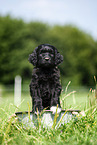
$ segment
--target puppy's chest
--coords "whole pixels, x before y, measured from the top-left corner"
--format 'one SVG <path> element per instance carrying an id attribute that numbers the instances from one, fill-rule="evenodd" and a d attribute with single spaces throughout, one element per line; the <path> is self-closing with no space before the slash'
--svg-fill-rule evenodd
<path id="1" fill-rule="evenodd" d="M 40 93 L 42 97 L 42 98 L 47 97 L 44 99 L 49 98 L 50 98 L 50 95 L 52 90 L 54 86 L 54 85 L 53 81 L 41 81 L 40 79 L 39 83 Z"/>
<path id="2" fill-rule="evenodd" d="M 54 82 L 54 77 L 53 73 L 47 72 L 48 73 L 44 73 L 42 72 L 41 74 L 41 71 L 38 75 L 39 82 L 40 81 L 42 81 L 42 83 L 50 83 Z"/>
<path id="3" fill-rule="evenodd" d="M 49 73 L 48 74 L 44 73 L 46 74 L 40 73 L 39 77 L 38 75 L 39 78 L 38 79 L 39 81 L 38 82 L 41 92 L 42 93 L 47 94 L 45 93 L 50 93 L 51 90 L 54 86 L 54 82 L 55 80 L 53 75 Z"/>

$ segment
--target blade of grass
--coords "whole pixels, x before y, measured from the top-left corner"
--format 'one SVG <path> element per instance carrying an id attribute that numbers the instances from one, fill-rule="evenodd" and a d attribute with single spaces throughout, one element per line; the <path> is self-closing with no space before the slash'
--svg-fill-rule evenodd
<path id="1" fill-rule="evenodd" d="M 53 123 L 52 128 L 53 130 L 55 128 L 57 120 L 57 118 L 59 115 L 57 113 L 58 108 L 58 104 L 57 103 L 56 113 L 55 114 Z"/>
<path id="2" fill-rule="evenodd" d="M 58 128 L 62 120 L 67 112 L 67 109 L 59 121 L 57 125 L 57 129 Z"/>

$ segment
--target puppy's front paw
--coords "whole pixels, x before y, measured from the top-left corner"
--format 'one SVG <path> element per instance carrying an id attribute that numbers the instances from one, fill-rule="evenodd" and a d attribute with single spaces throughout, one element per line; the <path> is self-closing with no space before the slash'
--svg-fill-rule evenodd
<path id="1" fill-rule="evenodd" d="M 58 109 L 56 106 L 52 106 L 50 109 L 54 115 L 56 113 L 56 109 L 58 114 L 61 112 L 61 108 L 58 107 Z"/>
<path id="2" fill-rule="evenodd" d="M 38 110 L 34 112 L 34 114 L 39 115 L 40 113 Z"/>

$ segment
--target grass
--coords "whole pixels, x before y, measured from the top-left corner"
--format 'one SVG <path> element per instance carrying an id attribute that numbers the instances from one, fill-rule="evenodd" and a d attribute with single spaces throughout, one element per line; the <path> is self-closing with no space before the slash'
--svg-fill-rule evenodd
<path id="1" fill-rule="evenodd" d="M 97 117 L 97 109 L 95 97 L 93 91 L 80 91 L 74 92 L 71 91 L 69 92 L 65 90 L 65 93 L 62 93 L 61 100 L 61 104 L 64 110 L 65 109 L 77 109 L 84 110 L 86 114 L 85 116 L 79 115 L 78 114 L 76 120 L 72 120 L 66 124 L 63 125 L 58 128 L 44 128 L 44 127 L 40 125 L 36 126 L 36 128 L 30 128 L 28 129 L 23 127 L 23 124 L 20 123 L 13 114 L 18 111 L 26 111 L 31 110 L 31 99 L 29 95 L 29 94 L 24 95 L 23 93 L 22 96 L 22 102 L 17 108 L 14 104 L 14 100 L 13 95 L 12 93 L 5 93 L 4 92 L 3 97 L 0 97 L 0 144 L 5 145 L 22 145 L 20 144 L 27 145 L 47 145 L 51 144 L 62 145 L 72 145 L 70 144 L 78 145 L 82 144 L 83 145 L 96 145 L 97 143 Z"/>
<path id="2" fill-rule="evenodd" d="M 21 104 L 19 104 L 17 108 L 14 104 L 14 94 L 12 93 L 4 93 L 2 98 L 1 96 L 0 99 L 0 108 L 4 108 L 5 110 L 9 110 L 10 108 L 10 107 L 15 109 L 12 109 L 18 112 L 19 111 L 27 111 L 28 110 L 28 106 L 27 103 L 31 104 L 30 105 L 30 111 L 32 107 L 31 102 L 31 98 L 28 93 L 22 94 L 21 100 Z"/>

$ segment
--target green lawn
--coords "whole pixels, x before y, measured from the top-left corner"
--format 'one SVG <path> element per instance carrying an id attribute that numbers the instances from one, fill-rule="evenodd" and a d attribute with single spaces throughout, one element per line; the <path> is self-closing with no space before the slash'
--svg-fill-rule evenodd
<path id="1" fill-rule="evenodd" d="M 21 101 L 21 103 L 16 107 L 14 104 L 14 97 L 13 93 L 9 93 L 11 94 L 6 94 L 2 97 L 0 99 L 0 108 L 2 108 L 6 110 L 9 110 L 7 109 L 12 110 L 9 108 L 14 108 L 12 111 L 12 112 L 17 111 L 17 112 L 22 111 L 28 111 L 28 107 L 29 108 L 28 106 L 30 105 L 30 111 L 32 107 L 31 98 L 29 95 L 29 94 L 24 95 L 26 94 L 22 94 Z"/>
<path id="2" fill-rule="evenodd" d="M 97 106 L 93 106 L 93 102 L 92 100 L 89 106 L 89 97 L 92 98 L 94 97 L 94 94 L 86 90 L 79 90 L 74 93 L 70 93 L 73 91 L 62 93 L 61 100 L 61 104 L 63 107 L 63 109 L 77 109 L 84 110 L 86 114 L 86 116 L 79 115 L 75 121 L 71 120 L 69 123 L 65 124 L 59 128 L 48 128 L 50 129 L 45 128 L 40 125 L 36 126 L 36 128 L 29 128 L 31 129 L 24 128 L 22 124 L 17 121 L 14 115 L 12 115 L 13 113 L 21 111 L 28 111 L 30 105 L 30 111 L 31 109 L 31 98 L 29 94 L 30 93 L 23 93 L 21 103 L 17 108 L 14 104 L 14 96 L 12 92 L 8 93 L 3 93 L 1 97 L 0 98 L 0 144 L 5 145 L 22 145 L 20 144 L 27 145 L 43 145 L 47 144 L 47 145 L 51 144 L 62 145 L 64 144 L 69 145 L 73 144 L 74 145 L 81 145 L 79 144 L 88 145 L 96 145 L 97 143 L 97 118 L 96 120 L 97 112 Z M 92 107 L 92 110 L 88 108 L 88 107 Z M 92 111 L 88 111 L 87 112 L 88 109 Z"/>
<path id="3" fill-rule="evenodd" d="M 65 98 L 61 101 L 63 102 L 61 105 L 63 109 L 79 109 L 84 110 L 84 108 L 86 104 L 87 99 L 89 92 L 90 91 L 86 90 L 81 91 L 83 90 L 79 91 L 79 90 L 77 91 L 73 93 L 72 93 L 73 91 L 66 92 L 66 94 L 63 92 L 60 98 L 60 99 Z M 13 106 L 15 108 L 17 107 L 14 104 L 14 96 L 13 92 L 9 92 L 7 93 L 3 93 L 1 97 L 0 98 L 0 108 L 7 108 Z M 32 105 L 31 98 L 29 92 L 25 92 L 27 93 L 22 93 L 21 102 L 22 103 L 18 105 L 17 111 L 27 111 L 29 107 L 28 107 L 30 104 L 30 111 L 32 107 Z"/>

